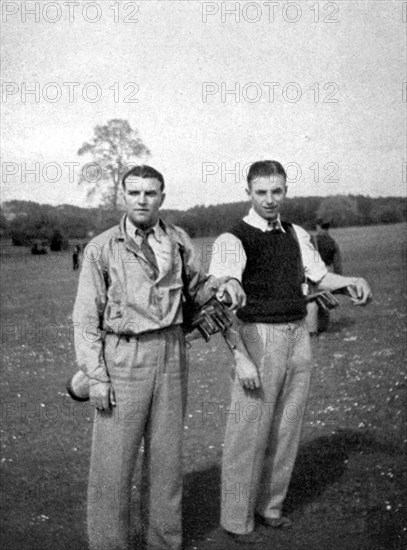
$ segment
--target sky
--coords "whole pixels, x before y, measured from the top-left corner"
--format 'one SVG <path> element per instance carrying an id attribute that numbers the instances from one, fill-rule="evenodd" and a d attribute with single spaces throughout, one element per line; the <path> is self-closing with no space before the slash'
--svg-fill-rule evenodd
<path id="1" fill-rule="evenodd" d="M 245 200 L 246 167 L 257 159 L 278 159 L 287 169 L 289 196 L 360 194 L 372 196 L 406 195 L 406 2 L 388 0 L 317 2 L 211 2 L 172 0 L 27 2 L 2 0 L 2 172 L 1 201 L 18 199 L 55 204 L 95 205 L 87 197 L 86 187 L 78 184 L 82 166 L 93 159 L 76 155 L 82 144 L 92 138 L 94 126 L 118 118 L 127 119 L 152 153 L 146 161 L 164 174 L 167 188 L 166 208 L 184 209 L 200 204 L 206 205 Z"/>

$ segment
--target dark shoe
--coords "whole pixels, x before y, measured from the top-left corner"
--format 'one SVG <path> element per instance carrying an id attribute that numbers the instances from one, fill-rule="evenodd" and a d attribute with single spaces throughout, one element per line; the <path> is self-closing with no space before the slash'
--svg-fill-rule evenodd
<path id="1" fill-rule="evenodd" d="M 224 530 L 225 533 L 237 544 L 245 544 L 249 545 L 254 544 L 259 544 L 263 543 L 267 540 L 264 535 L 258 532 L 253 531 L 249 533 L 245 534 L 239 534 Z"/>
<path id="2" fill-rule="evenodd" d="M 293 527 L 293 524 L 292 520 L 285 516 L 282 516 L 278 518 L 269 518 L 258 515 L 256 517 L 258 518 L 263 525 L 269 527 L 277 529 L 288 529 Z"/>

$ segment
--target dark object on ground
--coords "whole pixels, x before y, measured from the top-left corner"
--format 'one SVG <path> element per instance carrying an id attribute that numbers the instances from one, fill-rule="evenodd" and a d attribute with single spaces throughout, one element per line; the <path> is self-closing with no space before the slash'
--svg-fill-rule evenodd
<path id="1" fill-rule="evenodd" d="M 34 242 L 31 247 L 31 254 L 36 255 L 44 255 L 48 253 L 45 243 L 42 243 Z"/>

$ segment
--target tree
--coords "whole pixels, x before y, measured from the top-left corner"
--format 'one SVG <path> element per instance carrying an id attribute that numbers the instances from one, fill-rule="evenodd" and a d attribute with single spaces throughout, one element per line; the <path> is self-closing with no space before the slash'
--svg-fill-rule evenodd
<path id="1" fill-rule="evenodd" d="M 55 228 L 51 236 L 50 243 L 50 250 L 53 251 L 60 251 L 64 249 L 68 248 L 68 241 L 59 228 Z"/>
<path id="2" fill-rule="evenodd" d="M 0 237 L 2 237 L 6 235 L 8 230 L 8 224 L 6 216 L 4 215 L 2 207 L 0 207 Z"/>
<path id="3" fill-rule="evenodd" d="M 109 121 L 104 125 L 97 125 L 94 129 L 94 136 L 90 142 L 85 142 L 78 151 L 79 156 L 90 154 L 93 158 L 93 163 L 83 168 L 79 184 L 86 184 L 89 188 L 88 196 L 93 196 L 99 191 L 102 203 L 117 210 L 121 175 L 134 163 L 135 159 L 150 156 L 150 151 L 143 143 L 137 130 L 133 130 L 127 121 L 122 119 L 114 119 Z M 106 187 L 102 182 L 107 182 Z"/>

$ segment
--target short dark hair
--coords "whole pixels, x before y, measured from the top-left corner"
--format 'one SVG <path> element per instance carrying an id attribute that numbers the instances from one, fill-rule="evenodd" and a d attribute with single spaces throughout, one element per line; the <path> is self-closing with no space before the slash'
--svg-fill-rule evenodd
<path id="1" fill-rule="evenodd" d="M 247 177 L 247 182 L 250 190 L 252 180 L 262 177 L 268 177 L 276 175 L 282 176 L 286 183 L 287 175 L 284 168 L 278 161 L 268 160 L 263 161 L 258 161 L 252 164 L 249 169 Z"/>
<path id="2" fill-rule="evenodd" d="M 323 219 L 319 218 L 318 220 L 317 218 L 316 224 L 322 228 L 323 229 L 329 229 L 330 227 L 330 221 Z"/>
<path id="3" fill-rule="evenodd" d="M 125 190 L 125 185 L 127 178 L 133 176 L 143 178 L 148 178 L 157 179 L 161 185 L 160 189 L 163 193 L 165 186 L 164 178 L 162 174 L 152 167 L 147 165 L 137 165 L 125 173 L 122 178 L 122 186 Z"/>

